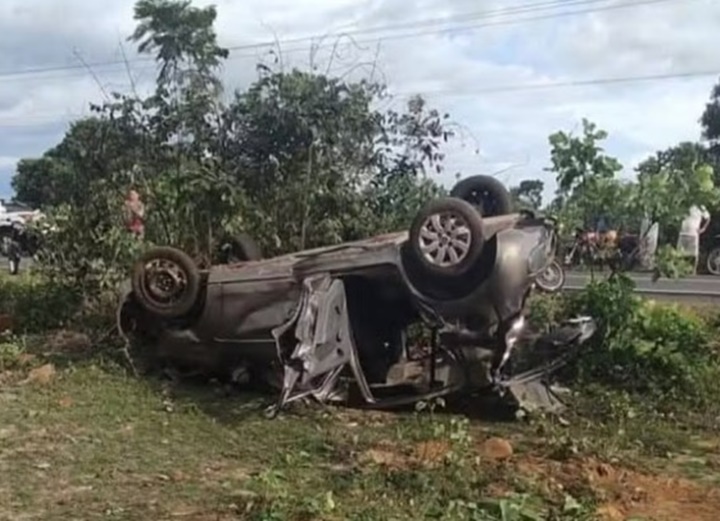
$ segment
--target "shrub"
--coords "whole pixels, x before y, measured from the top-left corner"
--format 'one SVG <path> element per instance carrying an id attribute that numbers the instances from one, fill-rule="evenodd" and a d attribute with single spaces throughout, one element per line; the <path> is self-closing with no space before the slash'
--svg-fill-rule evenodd
<path id="1" fill-rule="evenodd" d="M 11 316 L 13 331 L 20 333 L 40 333 L 48 330 L 66 326 L 79 312 L 82 304 L 82 296 L 78 290 L 67 284 L 40 276 L 24 274 L 19 277 L 7 278 L 0 278 L 0 313 Z"/>
<path id="2" fill-rule="evenodd" d="M 720 393 L 715 384 L 720 378 L 720 364 L 713 347 L 714 326 L 709 320 L 690 310 L 674 304 L 659 303 L 641 298 L 634 292 L 635 286 L 630 278 L 619 273 L 606 280 L 594 281 L 578 294 L 550 298 L 542 297 L 531 303 L 530 319 L 542 324 L 557 323 L 559 318 L 577 314 L 590 315 L 598 322 L 598 332 L 572 366 L 561 375 L 582 386 L 597 384 L 623 391 L 679 401 L 701 407 L 713 405 Z"/>

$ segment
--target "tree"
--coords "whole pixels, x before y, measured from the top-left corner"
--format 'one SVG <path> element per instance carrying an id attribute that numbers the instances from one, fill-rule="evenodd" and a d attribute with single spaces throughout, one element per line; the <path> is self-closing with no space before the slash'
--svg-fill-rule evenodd
<path id="1" fill-rule="evenodd" d="M 536 210 L 540 209 L 542 205 L 542 194 L 544 190 L 544 182 L 537 179 L 532 179 L 530 180 L 522 180 L 518 186 L 510 188 L 510 192 L 516 206 L 520 208 L 527 207 Z"/>
<path id="2" fill-rule="evenodd" d="M 129 150 L 133 147 L 132 136 L 120 131 L 108 121 L 95 117 L 90 117 L 73 122 L 61 142 L 46 152 L 39 158 L 28 158 L 20 160 L 12 184 L 18 199 L 40 208 L 47 208 L 63 203 L 82 206 L 90 202 L 92 194 L 87 188 L 95 181 L 109 176 L 111 172 L 131 168 L 132 162 Z"/>
<path id="3" fill-rule="evenodd" d="M 443 156 L 439 149 L 451 134 L 445 127 L 448 117 L 428 108 L 422 98 L 412 98 L 404 112 L 381 112 L 374 108 L 384 95 L 384 86 L 365 81 L 353 82 L 297 70 L 277 72 L 261 65 L 257 81 L 226 104 L 221 99 L 217 70 L 228 52 L 217 44 L 213 26 L 216 14 L 213 7 L 196 8 L 184 0 L 139 0 L 134 8 L 138 27 L 129 39 L 138 45 L 138 52 L 155 57 L 159 70 L 154 93 L 144 99 L 134 94 L 113 93 L 111 101 L 92 108 L 97 116 L 72 127 L 61 144 L 47 152 L 41 160 L 26 160 L 14 181 L 19 190 L 56 208 L 50 213 L 61 222 L 64 232 L 56 234 L 52 247 L 61 253 L 61 270 L 72 271 L 79 277 L 91 272 L 124 271 L 136 253 L 128 244 L 119 218 L 122 196 L 131 186 L 139 189 L 147 206 L 146 241 L 178 246 L 193 254 L 200 263 L 210 262 L 219 236 L 242 230 L 254 235 L 269 254 L 352 239 L 406 224 L 415 208 L 440 189 L 427 173 L 441 170 Z M 43 189 L 43 185 L 64 187 L 56 193 Z"/>
<path id="4" fill-rule="evenodd" d="M 616 174 L 622 170 L 622 165 L 614 157 L 607 155 L 599 143 L 607 138 L 607 132 L 598 128 L 593 122 L 582 119 L 582 134 L 577 136 L 561 131 L 552 134 L 549 138 L 551 149 L 551 166 L 548 170 L 555 173 L 558 187 L 556 199 L 550 207 L 560 214 L 561 219 L 568 228 L 591 226 L 591 222 L 602 216 L 614 221 L 622 221 L 625 215 L 628 201 L 626 196 L 627 186 L 616 178 Z"/>
<path id="5" fill-rule="evenodd" d="M 680 223 L 692 205 L 704 205 L 710 210 L 715 209 L 720 201 L 720 193 L 714 183 L 714 169 L 709 163 L 706 149 L 698 144 L 686 142 L 660 152 L 640 163 L 636 169 L 638 180 L 635 201 L 636 207 L 654 222 L 659 222 L 661 229 L 673 231 L 678 229 Z"/>
<path id="6" fill-rule="evenodd" d="M 717 145 L 720 141 L 720 82 L 714 86 L 711 94 L 710 99 L 705 108 L 700 120 L 703 138 L 710 141 L 711 145 Z"/>

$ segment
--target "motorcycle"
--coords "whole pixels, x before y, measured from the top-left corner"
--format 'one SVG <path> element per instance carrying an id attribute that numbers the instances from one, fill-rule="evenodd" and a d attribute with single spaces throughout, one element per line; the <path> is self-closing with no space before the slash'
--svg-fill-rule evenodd
<path id="1" fill-rule="evenodd" d="M 557 259 L 553 259 L 551 263 L 536 277 L 535 283 L 538 289 L 547 293 L 556 293 L 561 290 L 565 283 L 566 277 L 565 270 Z"/>
<path id="2" fill-rule="evenodd" d="M 709 273 L 716 276 L 720 276 L 720 234 L 713 236 L 711 248 L 707 254 L 706 263 L 706 267 Z"/>

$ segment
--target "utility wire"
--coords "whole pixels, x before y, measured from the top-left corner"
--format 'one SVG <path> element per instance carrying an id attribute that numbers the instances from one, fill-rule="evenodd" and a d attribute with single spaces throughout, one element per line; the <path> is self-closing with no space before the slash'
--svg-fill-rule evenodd
<path id="1" fill-rule="evenodd" d="M 524 23 L 612 10 L 630 8 L 647 5 L 674 2 L 679 0 L 636 0 L 626 2 L 566 11 L 558 11 L 532 16 L 519 17 L 515 16 L 504 19 L 472 24 L 462 23 L 436 29 L 416 31 L 407 33 L 391 34 L 399 29 L 411 29 L 417 27 L 430 27 L 436 25 L 448 24 L 448 20 L 424 20 L 386 26 L 274 41 L 269 41 L 228 47 L 229 51 L 258 50 L 285 44 L 308 43 L 333 37 L 337 38 L 348 37 L 356 45 L 367 43 L 395 40 L 448 33 L 469 31 L 486 27 Z M 512 7 L 490 11 L 472 12 L 449 18 L 460 20 L 464 22 L 498 17 L 547 11 L 559 7 L 568 7 L 590 5 L 603 2 L 607 4 L 609 0 L 556 0 L 523 4 Z M 95 68 L 116 67 L 119 73 L 127 63 L 152 63 L 157 61 L 153 58 L 138 58 L 126 61 L 120 60 L 83 64 L 61 65 L 27 69 L 5 70 L 0 72 L 0 78 L 8 78 L 1 81 L 11 81 L 9 77 L 21 77 L 53 72 L 72 71 L 84 72 L 87 67 Z M 313 50 L 312 45 L 287 49 L 279 49 L 283 53 L 307 52 Z M 354 36 L 379 32 L 390 32 L 390 34 L 367 39 L 355 40 Z M 257 56 L 255 54 L 232 53 L 228 59 Z"/>
<path id="2" fill-rule="evenodd" d="M 628 83 L 645 82 L 657 82 L 678 79 L 684 79 L 701 77 L 720 76 L 720 68 L 716 70 L 702 70 L 673 73 L 599 78 L 584 80 L 561 81 L 544 83 L 510 84 L 500 86 L 474 89 L 470 90 L 448 89 L 427 90 L 420 92 L 402 92 L 390 93 L 390 98 L 405 99 L 418 95 L 423 96 L 437 95 L 458 96 L 478 96 L 484 94 L 499 94 L 535 90 L 548 90 Z M 15 126 L 16 121 L 21 127 L 29 121 L 45 119 L 51 122 L 57 121 L 58 117 L 73 118 L 87 117 L 88 113 L 69 113 L 59 114 L 49 112 L 45 114 L 36 113 L 21 117 L 0 119 L 0 126 Z"/>
<path id="3" fill-rule="evenodd" d="M 659 81 L 674 79 L 720 76 L 720 68 L 713 70 L 705 70 L 671 73 L 616 77 L 590 79 L 586 80 L 575 80 L 541 83 L 519 84 L 512 84 L 490 87 L 482 87 L 471 90 L 445 89 L 429 90 L 423 91 L 422 95 L 430 95 L 439 94 L 457 96 L 475 96 L 482 94 L 500 93 L 561 88 L 628 83 Z M 398 96 L 413 96 L 411 92 L 397 92 Z"/>

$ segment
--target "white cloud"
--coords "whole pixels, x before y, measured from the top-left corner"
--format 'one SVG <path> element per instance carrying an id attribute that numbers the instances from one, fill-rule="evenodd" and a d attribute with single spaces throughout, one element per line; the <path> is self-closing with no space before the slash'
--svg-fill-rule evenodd
<path id="1" fill-rule="evenodd" d="M 548 161 L 547 135 L 557 130 L 571 130 L 583 116 L 595 121 L 612 135 L 607 148 L 629 166 L 654 150 L 700 136 L 698 121 L 716 76 L 618 84 L 503 91 L 504 87 L 653 74 L 674 74 L 698 70 L 717 70 L 720 77 L 720 3 L 716 0 L 682 0 L 534 21 L 517 21 L 549 13 L 536 11 L 491 18 L 466 13 L 514 8 L 532 3 L 527 0 L 483 2 L 481 6 L 470 0 L 422 0 L 411 4 L 394 0 L 269 0 L 252 4 L 239 0 L 203 1 L 199 5 L 216 3 L 219 15 L 216 25 L 222 45 L 233 47 L 279 38 L 280 42 L 300 37 L 435 19 L 466 20 L 467 25 L 486 26 L 454 33 L 437 33 L 438 26 L 414 26 L 403 32 L 426 32 L 409 38 L 394 38 L 403 30 L 355 35 L 364 51 L 345 43 L 330 72 L 341 74 L 356 66 L 350 77 L 367 74 L 376 55 L 376 37 L 385 36 L 377 56 L 376 76 L 385 78 L 401 103 L 409 93 L 419 92 L 462 125 L 464 137 L 448 147 L 448 182 L 456 169 L 467 175 L 513 167 L 499 177 L 515 182 L 527 177 L 550 178 L 543 170 Z M 78 63 L 72 48 L 79 49 L 90 63 L 120 60 L 119 42 L 134 26 L 130 1 L 108 0 L 95 4 L 71 0 L 60 3 L 53 0 L 5 0 L 0 3 L 0 67 L 3 71 Z M 35 125 L 66 121 L 103 97 L 98 86 L 85 70 L 19 76 L 0 83 L 0 133 L 6 134 Z M 223 73 L 230 87 L 244 87 L 256 77 L 255 62 L 268 49 L 242 49 L 233 51 Z M 308 67 L 310 41 L 281 44 L 284 65 Z M 130 83 L 122 65 L 93 68 L 107 89 L 127 89 Z M 147 64 L 132 63 L 133 69 L 145 84 L 154 78 Z M 632 0 L 597 1 L 591 5 L 553 10 L 557 12 L 628 3 Z M 327 67 L 331 38 L 315 58 L 315 65 Z M 38 155 L 58 137 L 46 134 L 36 142 Z M 16 152 L 4 149 L 0 138 L 0 154 L 11 157 Z M 491 24 L 516 20 L 514 24 Z"/>
<path id="2" fill-rule="evenodd" d="M 5 156 L 0 156 L 0 168 L 15 167 L 16 164 L 19 158 L 15 157 Z"/>

